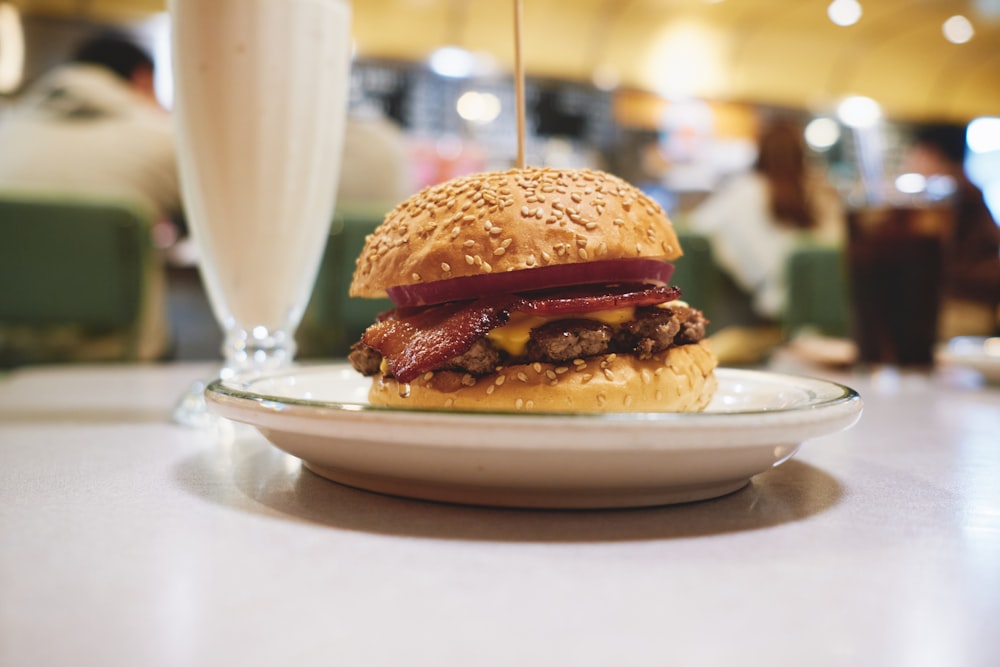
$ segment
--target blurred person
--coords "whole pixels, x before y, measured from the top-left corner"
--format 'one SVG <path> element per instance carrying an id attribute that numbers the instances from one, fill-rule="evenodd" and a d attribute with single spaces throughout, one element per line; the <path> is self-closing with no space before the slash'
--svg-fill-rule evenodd
<path id="1" fill-rule="evenodd" d="M 990 335 L 997 331 L 1000 300 L 1000 227 L 992 216 L 981 191 L 966 175 L 964 167 L 967 147 L 965 126 L 931 124 L 920 127 L 914 134 L 912 143 L 903 160 L 904 171 L 918 173 L 926 177 L 945 176 L 954 181 L 955 189 L 951 199 L 955 213 L 954 226 L 945 256 L 944 300 L 941 315 L 941 338 L 948 338 L 958 335 Z"/>
<path id="2" fill-rule="evenodd" d="M 158 222 L 173 217 L 180 220 L 181 205 L 171 118 L 157 103 L 153 87 L 154 62 L 144 50 L 120 35 L 107 33 L 81 43 L 70 61 L 41 76 L 0 119 L 0 190 L 22 195 L 71 196 L 121 199 L 153 211 Z M 27 361 L 115 358 L 124 342 L 86 332 L 49 331 L 26 331 L 0 325 L 0 339 L 6 355 Z M 143 359 L 158 359 L 169 352 L 170 338 L 166 312 L 165 271 L 157 255 L 145 298 L 139 356 Z"/>
<path id="3" fill-rule="evenodd" d="M 368 106 L 359 106 L 349 114 L 345 130 L 342 165 L 337 197 L 338 205 L 384 208 L 385 212 L 413 194 L 413 178 L 410 167 L 408 142 L 402 129 L 378 109 Z"/>
<path id="4" fill-rule="evenodd" d="M 808 166 L 802 128 L 795 122 L 780 120 L 765 126 L 758 139 L 757 158 L 752 170 L 733 175 L 691 212 L 688 222 L 692 230 L 705 234 L 710 239 L 714 259 L 739 287 L 751 296 L 753 312 L 764 323 L 776 324 L 783 316 L 787 292 L 785 268 L 788 257 L 798 244 L 808 242 L 838 246 L 843 243 L 846 225 L 843 208 L 838 194 L 822 175 Z"/>
<path id="5" fill-rule="evenodd" d="M 136 44 L 116 34 L 104 34 L 82 43 L 69 62 L 45 74 L 0 118 L 0 188 L 8 190 L 55 192 L 134 198 L 154 207 L 163 216 L 176 216 L 181 208 L 172 124 L 169 114 L 158 105 L 153 87 L 154 63 L 150 56 Z"/>

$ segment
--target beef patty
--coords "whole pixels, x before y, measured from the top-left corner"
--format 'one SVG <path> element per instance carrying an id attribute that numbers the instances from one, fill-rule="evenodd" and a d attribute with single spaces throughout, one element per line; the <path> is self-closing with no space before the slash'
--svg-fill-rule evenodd
<path id="1" fill-rule="evenodd" d="M 654 306 L 636 308 L 635 318 L 616 328 L 598 321 L 579 317 L 553 321 L 532 329 L 524 357 L 513 357 L 498 349 L 485 337 L 478 339 L 467 352 L 448 361 L 442 369 L 466 372 L 476 376 L 486 375 L 495 372 L 497 366 L 518 363 L 541 362 L 559 364 L 573 360 L 611 353 L 634 354 L 643 359 L 674 346 L 696 343 L 704 338 L 708 322 L 700 310 L 681 305 L 671 305 L 663 308 Z M 378 351 L 359 341 L 353 345 L 348 358 L 355 369 L 368 377 L 381 371 L 382 356 Z"/>

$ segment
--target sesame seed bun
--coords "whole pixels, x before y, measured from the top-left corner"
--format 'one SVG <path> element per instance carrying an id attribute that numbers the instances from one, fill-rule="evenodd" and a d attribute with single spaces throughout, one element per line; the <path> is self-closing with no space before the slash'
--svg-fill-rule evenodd
<path id="1" fill-rule="evenodd" d="M 427 188 L 397 206 L 367 240 L 357 260 L 350 296 L 376 298 L 385 296 L 387 288 L 483 274 L 589 261 L 644 257 L 670 261 L 682 254 L 674 228 L 659 204 L 620 178 L 600 171 L 526 168 L 461 177 Z"/>
<path id="2" fill-rule="evenodd" d="M 403 387 L 394 379 L 376 375 L 369 393 L 369 402 L 374 405 L 399 407 L 493 411 L 566 412 L 689 412 L 704 410 L 718 386 L 714 371 L 717 361 L 705 343 L 677 346 L 643 361 L 632 355 L 607 355 L 560 365 L 538 363 L 508 366 L 493 374 L 477 378 L 460 372 L 440 371 L 429 373 Z"/>

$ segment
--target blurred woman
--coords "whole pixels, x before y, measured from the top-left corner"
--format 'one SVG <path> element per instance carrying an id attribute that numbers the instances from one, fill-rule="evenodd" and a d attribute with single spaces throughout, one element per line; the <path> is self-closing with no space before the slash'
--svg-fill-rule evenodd
<path id="1" fill-rule="evenodd" d="M 692 213 L 689 220 L 690 228 L 710 238 L 715 261 L 751 297 L 754 313 L 766 321 L 778 321 L 784 312 L 786 296 L 785 266 L 788 256 L 798 244 L 806 242 L 840 245 L 844 236 L 844 215 L 839 196 L 823 177 L 808 167 L 802 129 L 794 122 L 778 121 L 767 126 L 759 136 L 757 160 L 752 171 L 733 176 Z"/>

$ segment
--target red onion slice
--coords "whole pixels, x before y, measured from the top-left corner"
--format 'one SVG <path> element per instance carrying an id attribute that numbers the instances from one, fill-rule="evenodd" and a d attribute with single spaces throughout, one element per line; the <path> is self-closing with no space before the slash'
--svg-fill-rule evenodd
<path id="1" fill-rule="evenodd" d="M 488 294 L 512 294 L 578 285 L 614 283 L 625 283 L 661 286 L 667 285 L 674 269 L 672 264 L 655 259 L 640 258 L 634 259 L 605 260 L 550 266 L 499 273 L 485 274 L 389 288 L 387 292 L 390 299 L 399 307 L 425 306 L 455 301 L 472 300 Z"/>

